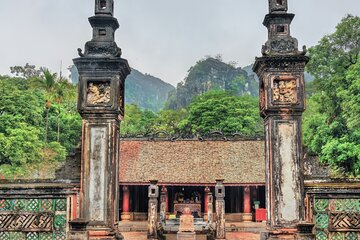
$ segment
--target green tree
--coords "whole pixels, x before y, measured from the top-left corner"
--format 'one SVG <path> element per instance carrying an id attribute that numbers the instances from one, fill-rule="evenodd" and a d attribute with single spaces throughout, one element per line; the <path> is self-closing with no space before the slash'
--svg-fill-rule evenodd
<path id="1" fill-rule="evenodd" d="M 338 24 L 334 33 L 324 36 L 316 46 L 312 47 L 309 51 L 311 59 L 307 67 L 308 72 L 315 77 L 314 83 L 313 96 L 309 99 L 308 110 L 310 114 L 305 113 L 304 120 L 304 143 L 309 149 L 312 152 L 319 155 L 321 161 L 331 165 L 335 169 L 344 173 L 356 176 L 360 176 L 360 142 L 359 121 L 360 117 L 359 104 L 360 99 L 359 90 L 359 83 L 360 67 L 359 63 L 360 41 L 360 18 L 354 16 L 348 15 Z"/>
<path id="2" fill-rule="evenodd" d="M 31 65 L 28 63 L 27 62 L 25 66 L 16 66 L 10 67 L 11 73 L 18 77 L 21 77 L 26 79 L 36 77 L 40 77 L 41 73 L 41 70 L 36 68 L 35 65 Z"/>
<path id="3" fill-rule="evenodd" d="M 153 131 L 153 127 L 156 116 L 152 111 L 148 110 L 142 110 L 135 104 L 130 104 L 125 106 L 125 114 L 123 122 L 122 120 L 120 131 L 122 135 L 132 136 L 141 135 L 145 135 Z"/>
<path id="4" fill-rule="evenodd" d="M 60 142 L 53 142 L 57 140 L 58 129 L 49 129 L 49 143 L 45 142 L 45 124 L 49 112 L 53 111 L 56 112 L 58 103 L 54 104 L 48 109 L 44 106 L 51 92 L 55 97 L 57 93 L 50 88 L 54 89 L 60 83 L 56 82 L 47 90 L 43 87 L 38 86 L 40 80 L 32 77 L 27 79 L 23 78 L 13 78 L 0 76 L 0 103 L 0 173 L 7 176 L 22 175 L 27 175 L 34 167 L 41 166 L 53 166 L 64 160 L 68 151 L 78 144 L 81 130 L 81 119 L 76 112 L 74 101 L 74 97 L 70 98 L 68 95 L 74 95 L 75 87 L 69 85 L 64 88 L 63 100 L 61 106 L 61 115 L 60 120 L 66 121 L 66 128 L 62 129 L 59 135 Z M 56 121 L 49 121 L 54 123 L 56 126 Z M 57 114 L 51 114 L 55 117 Z"/>
<path id="5" fill-rule="evenodd" d="M 155 120 L 155 124 L 154 129 L 157 131 L 165 131 L 171 134 L 176 134 L 181 133 L 181 127 L 180 123 L 186 118 L 188 114 L 186 109 L 184 108 L 180 108 L 182 109 L 174 110 L 163 110 L 159 112 L 157 117 Z"/>
<path id="6" fill-rule="evenodd" d="M 190 128 L 192 132 L 206 133 L 217 130 L 221 131 L 228 134 L 237 132 L 245 135 L 252 136 L 263 132 L 262 121 L 258 113 L 258 99 L 250 96 L 235 96 L 225 91 L 215 90 L 206 93 L 195 98 L 189 107 L 189 117 L 181 124 L 186 128 Z"/>

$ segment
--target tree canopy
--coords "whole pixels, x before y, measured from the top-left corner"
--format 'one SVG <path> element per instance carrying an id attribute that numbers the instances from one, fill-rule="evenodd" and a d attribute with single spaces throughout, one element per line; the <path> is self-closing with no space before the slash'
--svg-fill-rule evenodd
<path id="1" fill-rule="evenodd" d="M 319 155 L 321 161 L 330 165 L 338 172 L 360 177 L 360 109 L 359 105 L 360 99 L 360 64 L 359 60 L 360 44 L 360 18 L 354 16 L 348 15 L 338 24 L 334 33 L 324 36 L 317 45 L 309 49 L 310 56 L 311 60 L 307 66 L 307 71 L 315 77 L 312 96 L 308 101 L 308 110 L 305 114 L 304 123 L 304 143 L 312 153 Z"/>
<path id="2" fill-rule="evenodd" d="M 64 79 L 58 79 L 56 75 L 45 69 L 38 72 L 35 67 L 27 64 L 25 67 L 13 67 L 12 71 L 20 71 L 19 76 L 15 78 L 4 76 L 0 76 L 0 121 L 0 175 L 7 177 L 20 176 L 29 176 L 33 170 L 45 165 L 50 166 L 56 165 L 63 161 L 68 153 L 77 145 L 80 139 L 81 129 L 81 118 L 77 113 L 75 108 L 76 96 L 76 87 L 71 85 Z"/>

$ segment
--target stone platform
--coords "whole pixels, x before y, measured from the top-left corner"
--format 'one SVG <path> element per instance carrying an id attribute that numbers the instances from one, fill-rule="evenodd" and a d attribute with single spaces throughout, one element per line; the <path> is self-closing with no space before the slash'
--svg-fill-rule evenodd
<path id="1" fill-rule="evenodd" d="M 226 222 L 226 240 L 260 240 L 260 233 L 265 231 L 266 224 L 262 222 Z M 143 221 L 136 222 L 132 221 L 130 222 L 119 222 L 119 229 L 122 233 L 126 240 L 147 240 L 147 231 L 146 233 L 147 222 Z M 195 229 L 197 232 L 196 236 L 196 240 L 206 240 L 206 235 L 201 233 L 202 228 L 200 224 L 195 224 Z M 178 228 L 178 226 L 172 226 L 171 229 L 172 231 L 168 234 L 166 234 L 167 240 L 176 240 Z"/>

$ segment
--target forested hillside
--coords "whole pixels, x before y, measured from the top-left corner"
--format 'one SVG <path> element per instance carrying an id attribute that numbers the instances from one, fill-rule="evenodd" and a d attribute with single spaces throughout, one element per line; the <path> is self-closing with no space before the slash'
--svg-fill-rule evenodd
<path id="1" fill-rule="evenodd" d="M 258 96 L 258 82 L 253 75 L 249 75 L 246 71 L 231 64 L 224 63 L 220 57 L 215 58 L 211 57 L 206 57 L 208 58 L 199 61 L 192 67 L 189 69 L 187 77 L 177 85 L 177 89 L 170 94 L 167 105 L 168 109 L 176 109 L 186 107 L 189 105 L 193 98 L 211 90 L 222 90 L 231 92 L 238 96 L 249 95 L 254 96 Z"/>
<path id="2" fill-rule="evenodd" d="M 176 89 L 171 85 L 158 78 L 155 77 L 148 74 L 144 74 L 139 71 L 133 68 L 131 74 L 127 78 L 125 84 L 126 89 L 125 94 L 125 98 L 126 104 L 135 104 L 142 108 L 157 112 L 164 107 L 170 92 Z"/>

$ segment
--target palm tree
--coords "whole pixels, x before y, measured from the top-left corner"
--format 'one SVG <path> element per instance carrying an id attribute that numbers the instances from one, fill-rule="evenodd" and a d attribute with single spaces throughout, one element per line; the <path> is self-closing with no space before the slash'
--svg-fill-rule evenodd
<path id="1" fill-rule="evenodd" d="M 43 88 L 45 89 L 46 93 L 46 101 L 45 105 L 46 111 L 45 133 L 45 140 L 46 144 L 48 141 L 48 137 L 49 119 L 49 114 L 50 108 L 52 104 L 53 98 L 54 100 L 54 94 L 53 96 L 55 86 L 56 84 L 56 79 L 57 75 L 56 73 L 52 73 L 46 68 L 41 68 L 43 75 L 42 81 L 40 82 Z"/>

